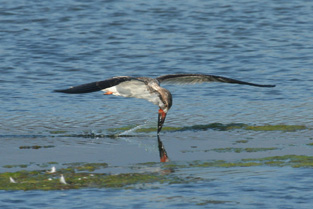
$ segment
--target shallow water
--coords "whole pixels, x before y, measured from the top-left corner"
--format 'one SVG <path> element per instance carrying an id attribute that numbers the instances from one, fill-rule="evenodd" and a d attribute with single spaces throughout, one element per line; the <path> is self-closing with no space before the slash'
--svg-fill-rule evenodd
<path id="1" fill-rule="evenodd" d="M 230 161 L 280 155 L 312 155 L 312 117 L 313 113 L 312 102 L 312 42 L 313 2 L 303 0 L 294 2 L 276 1 L 267 2 L 249 1 L 207 1 L 195 0 L 178 4 L 174 1 L 82 1 L 66 0 L 57 2 L 25 1 L 9 1 L 1 3 L 0 14 L 0 95 L 1 105 L 0 134 L 2 159 L 0 163 L 1 172 L 14 171 L 22 168 L 7 168 L 2 166 L 27 164 L 27 169 L 39 169 L 38 164 L 50 162 L 66 163 L 73 162 L 105 162 L 110 165 L 104 172 L 112 173 L 133 172 L 132 166 L 140 163 L 157 162 L 159 157 L 155 132 L 139 133 L 135 129 L 115 131 L 111 129 L 127 127 L 149 128 L 156 126 L 157 107 L 143 100 L 106 96 L 96 93 L 81 95 L 65 95 L 53 93 L 52 90 L 122 75 L 154 77 L 170 73 L 204 73 L 224 76 L 251 82 L 277 85 L 274 89 L 216 83 L 187 86 L 166 85 L 174 97 L 173 106 L 166 119 L 165 126 L 176 127 L 190 127 L 196 125 L 240 123 L 259 126 L 268 124 L 305 125 L 306 129 L 293 132 L 237 130 L 223 131 L 208 129 L 171 132 L 162 131 L 161 137 L 171 160 L 178 163 L 202 160 L 223 160 Z M 302 168 L 257 166 L 246 168 L 184 168 L 174 175 L 189 175 L 205 179 L 198 182 L 169 185 L 138 185 L 138 189 L 88 189 L 64 191 L 1 191 L 0 208 L 25 207 L 59 208 L 84 207 L 104 208 L 102 206 L 129 207 L 189 207 L 249 208 L 254 207 L 265 208 L 307 208 L 311 203 L 311 168 Z M 253 152 L 215 151 L 227 148 L 276 148 L 272 150 Z M 125 135 L 129 137 L 108 137 L 111 133 Z M 22 149 L 28 147 L 41 145 L 40 149 Z"/>

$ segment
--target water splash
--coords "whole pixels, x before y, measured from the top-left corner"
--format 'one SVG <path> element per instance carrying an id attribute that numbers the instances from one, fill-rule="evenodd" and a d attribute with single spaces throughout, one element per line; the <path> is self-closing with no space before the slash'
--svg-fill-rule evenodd
<path id="1" fill-rule="evenodd" d="M 143 124 L 137 125 L 134 127 L 129 129 L 115 135 L 118 137 L 120 136 L 131 135 L 131 133 L 135 132 L 137 130 L 142 128 L 147 125 L 148 120 L 145 120 Z"/>

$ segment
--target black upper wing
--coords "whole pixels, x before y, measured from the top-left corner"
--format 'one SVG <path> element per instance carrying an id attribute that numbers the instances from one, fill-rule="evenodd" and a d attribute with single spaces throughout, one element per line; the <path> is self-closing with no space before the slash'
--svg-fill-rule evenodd
<path id="1" fill-rule="evenodd" d="M 219 76 L 200 74 L 171 74 L 169 75 L 165 75 L 157 77 L 157 79 L 160 83 L 164 83 L 183 84 L 191 84 L 207 82 L 219 82 L 230 83 L 248 85 L 260 87 L 275 87 L 275 85 L 265 85 L 252 83 L 233 79 L 225 77 Z"/>
<path id="2" fill-rule="evenodd" d="M 77 86 L 72 87 L 67 89 L 55 90 L 53 91 L 58 92 L 73 94 L 88 93 L 102 90 L 110 87 L 115 86 L 125 81 L 128 81 L 133 79 L 132 77 L 126 76 L 122 76 L 120 77 L 116 77 L 109 79 L 101 81 L 89 83 Z"/>

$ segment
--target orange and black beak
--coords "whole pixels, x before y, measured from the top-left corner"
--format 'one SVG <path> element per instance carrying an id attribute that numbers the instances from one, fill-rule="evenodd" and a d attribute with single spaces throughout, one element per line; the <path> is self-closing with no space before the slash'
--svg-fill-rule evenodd
<path id="1" fill-rule="evenodd" d="M 158 145 L 160 157 L 160 162 L 169 162 L 169 159 L 166 151 L 161 140 L 160 139 L 159 135 L 157 136 L 158 140 Z"/>
<path id="2" fill-rule="evenodd" d="M 165 122 L 166 114 L 162 109 L 159 109 L 158 114 L 158 129 L 157 133 L 158 135 L 161 130 L 163 126 L 164 120 Z"/>

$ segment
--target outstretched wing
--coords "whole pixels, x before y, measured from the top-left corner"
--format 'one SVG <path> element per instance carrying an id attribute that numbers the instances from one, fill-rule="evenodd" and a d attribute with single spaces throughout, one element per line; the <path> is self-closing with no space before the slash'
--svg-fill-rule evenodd
<path id="1" fill-rule="evenodd" d="M 115 86 L 123 82 L 132 80 L 134 78 L 127 76 L 123 76 L 119 77 L 115 77 L 107 80 L 89 83 L 77 86 L 72 87 L 67 89 L 53 90 L 56 92 L 66 93 L 73 94 L 89 93 L 91 92 L 100 91 L 104 89 L 109 88 L 113 86 Z"/>
<path id="2" fill-rule="evenodd" d="M 225 77 L 219 76 L 210 75 L 202 74 L 171 74 L 169 75 L 165 75 L 157 77 L 157 80 L 161 83 L 181 84 L 193 84 L 207 82 L 219 82 L 230 83 L 248 85 L 260 87 L 275 87 L 275 85 L 265 85 L 252 83 L 233 79 Z"/>
<path id="3" fill-rule="evenodd" d="M 88 93 L 98 91 L 102 91 L 107 92 L 104 94 L 112 94 L 118 96 L 129 97 L 133 97 L 137 98 L 144 99 L 156 105 L 162 104 L 159 94 L 155 91 L 148 87 L 147 83 L 142 79 L 126 76 L 121 77 L 115 77 L 110 79 L 97 82 L 94 82 L 81 85 L 72 87 L 67 89 L 57 90 L 53 90 L 56 92 L 75 94 Z"/>

